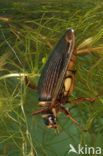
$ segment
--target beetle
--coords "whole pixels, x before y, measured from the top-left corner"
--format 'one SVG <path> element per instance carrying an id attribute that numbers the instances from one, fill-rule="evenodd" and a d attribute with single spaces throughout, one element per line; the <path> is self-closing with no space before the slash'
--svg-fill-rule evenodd
<path id="1" fill-rule="evenodd" d="M 74 30 L 71 28 L 67 30 L 61 39 L 57 44 L 46 63 L 41 73 L 41 75 L 38 83 L 38 87 L 36 87 L 30 84 L 28 78 L 26 77 L 25 76 L 26 84 L 29 87 L 38 90 L 39 100 L 39 104 L 41 108 L 41 110 L 33 113 L 33 115 L 40 114 L 41 114 L 44 121 L 48 128 L 53 128 L 53 129 L 57 128 L 58 123 L 57 122 L 57 116 L 59 112 L 62 112 L 76 124 L 80 127 L 83 132 L 85 132 L 85 131 L 79 123 L 70 115 L 70 111 L 67 110 L 64 106 L 67 102 L 68 104 L 68 99 L 72 93 L 73 90 L 75 73 L 74 66 L 76 61 L 77 53 L 75 37 Z M 81 98 L 73 101 L 74 103 L 77 102 L 81 102 L 85 100 L 87 100 L 91 102 L 94 102 L 95 99 L 85 98 Z"/>
<path id="2" fill-rule="evenodd" d="M 64 110 L 63 103 L 65 104 L 67 102 L 68 98 L 71 94 L 73 89 L 74 79 L 74 75 L 75 73 L 73 69 L 75 63 L 76 57 L 76 50 L 75 39 L 74 30 L 72 29 L 70 29 L 65 32 L 65 33 L 54 49 L 49 58 L 43 69 L 39 80 L 38 87 L 39 100 L 39 104 L 42 108 L 55 105 L 56 104 L 58 104 L 58 106 L 52 108 L 44 112 L 42 112 L 42 116 L 44 120 L 44 121 L 48 128 L 56 128 L 57 126 L 57 115 L 59 111 L 63 111 Z"/>

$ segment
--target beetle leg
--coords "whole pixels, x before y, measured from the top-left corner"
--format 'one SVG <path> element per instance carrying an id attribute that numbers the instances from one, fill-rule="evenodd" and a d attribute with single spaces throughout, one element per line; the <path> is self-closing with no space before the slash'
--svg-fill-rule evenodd
<path id="1" fill-rule="evenodd" d="M 93 98 L 87 98 L 83 97 L 81 98 L 80 98 L 73 100 L 69 102 L 70 104 L 75 103 L 83 102 L 84 101 L 88 101 L 92 103 L 96 100 L 95 98 L 91 99 Z"/>
<path id="2" fill-rule="evenodd" d="M 38 87 L 34 86 L 28 82 L 30 81 L 29 80 L 27 76 L 25 76 L 25 84 L 30 88 L 35 89 L 33 90 L 38 90 Z"/>
<path id="3" fill-rule="evenodd" d="M 88 101 L 92 103 L 98 98 L 97 96 L 94 98 L 89 98 L 85 97 L 87 98 L 84 97 L 73 100 L 69 102 L 70 104 L 75 103 L 83 102 L 84 101 Z"/>
<path id="4" fill-rule="evenodd" d="M 85 132 L 85 131 L 82 127 L 70 114 L 70 113 L 65 107 L 61 106 L 60 109 L 61 112 L 64 112 L 65 115 L 73 121 L 76 125 L 80 127 L 80 128 L 83 132 L 84 134 Z"/>
<path id="5" fill-rule="evenodd" d="M 41 111 L 38 111 L 31 114 L 33 115 L 42 114 L 40 113 L 45 112 L 53 108 L 57 107 L 60 103 L 57 103 L 53 105 L 40 110 Z"/>
<path id="6" fill-rule="evenodd" d="M 70 104 L 75 103 L 83 102 L 84 101 L 88 101 L 92 103 L 96 100 L 97 100 L 97 99 L 103 92 L 103 90 L 102 90 L 93 98 L 84 97 L 73 100 L 69 102 Z"/>

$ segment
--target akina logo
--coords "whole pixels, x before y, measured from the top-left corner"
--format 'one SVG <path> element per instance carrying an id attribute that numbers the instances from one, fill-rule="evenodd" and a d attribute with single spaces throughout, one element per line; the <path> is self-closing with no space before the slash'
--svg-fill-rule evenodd
<path id="1" fill-rule="evenodd" d="M 69 156 L 71 154 L 69 153 L 82 154 L 91 154 L 100 155 L 102 152 L 101 147 L 88 147 L 86 144 L 83 148 L 79 143 L 77 149 L 75 149 L 75 148 L 72 144 L 68 145 L 70 146 L 70 148 L 68 152 Z"/>

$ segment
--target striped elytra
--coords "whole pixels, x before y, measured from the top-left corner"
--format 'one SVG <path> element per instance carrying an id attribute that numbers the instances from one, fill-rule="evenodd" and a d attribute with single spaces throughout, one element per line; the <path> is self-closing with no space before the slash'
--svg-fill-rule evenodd
<path id="1" fill-rule="evenodd" d="M 68 29 L 65 33 L 61 39 L 57 44 L 50 56 L 43 69 L 39 80 L 38 87 L 39 101 L 39 105 L 43 108 L 54 105 L 58 102 L 60 102 L 62 105 L 62 101 L 66 102 L 68 98 L 71 94 L 73 89 L 74 81 L 74 76 L 75 72 L 74 71 L 74 67 L 76 59 L 76 52 L 75 39 L 74 30 L 72 29 Z M 57 115 L 59 111 L 59 104 L 58 106 L 46 111 L 42 113 L 42 116 L 47 127 L 52 128 L 56 128 L 57 126 Z"/>

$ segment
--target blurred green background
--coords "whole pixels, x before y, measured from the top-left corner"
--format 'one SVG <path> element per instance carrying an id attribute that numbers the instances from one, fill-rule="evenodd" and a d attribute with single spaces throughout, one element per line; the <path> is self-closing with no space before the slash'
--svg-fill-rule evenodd
<path id="1" fill-rule="evenodd" d="M 73 28 L 75 32 L 78 54 L 76 65 L 75 86 L 72 95 L 69 99 L 70 100 L 82 97 L 87 97 L 94 98 L 97 94 L 103 90 L 103 4 L 101 0 L 53 0 L 35 0 L 23 1 L 15 0 L 11 1 L 7 0 L 4 1 L 0 0 L 0 156 L 73 156 L 78 155 L 74 153 L 68 153 L 70 148 L 68 144 L 72 144 L 77 149 L 79 143 L 83 146 L 94 147 L 94 148 L 99 147 L 103 148 L 103 92 L 93 104 L 86 101 L 76 104 L 68 104 L 65 106 L 69 108 L 72 106 L 76 107 L 71 112 L 72 116 L 87 130 L 86 134 L 83 134 L 80 128 L 62 114 L 58 115 L 58 122 L 60 126 L 55 130 L 47 129 L 40 115 L 32 116 L 32 112 L 39 110 L 38 103 L 38 93 L 24 85 L 25 83 L 24 78 L 27 74 L 31 82 L 31 83 L 37 85 L 40 74 L 50 54 L 58 41 L 68 28 Z M 92 153 L 89 155 L 97 155 Z M 101 155 L 103 156 L 103 150 Z M 87 153 L 82 155 L 88 155 Z"/>

